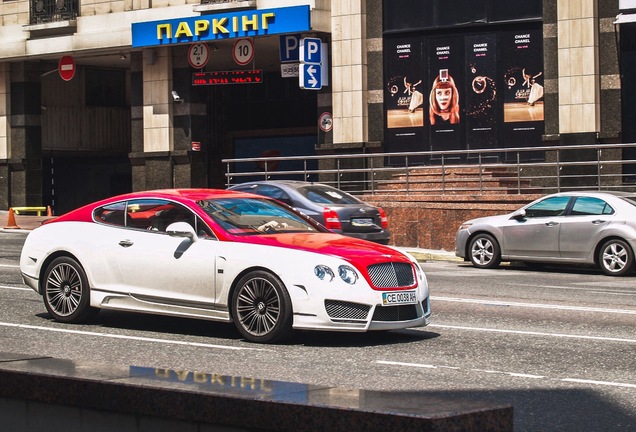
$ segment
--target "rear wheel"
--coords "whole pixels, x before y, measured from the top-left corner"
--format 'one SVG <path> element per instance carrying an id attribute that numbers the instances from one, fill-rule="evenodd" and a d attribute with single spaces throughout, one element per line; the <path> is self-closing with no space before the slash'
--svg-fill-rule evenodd
<path id="1" fill-rule="evenodd" d="M 85 321 L 95 315 L 99 310 L 90 307 L 90 291 L 86 275 L 82 267 L 75 259 L 68 257 L 58 257 L 51 262 L 44 273 L 43 282 L 43 298 L 45 306 L 50 315 L 57 321 L 69 323 L 76 323 Z"/>
<path id="2" fill-rule="evenodd" d="M 599 251 L 598 260 L 600 267 L 606 275 L 615 276 L 622 276 L 628 274 L 632 269 L 634 261 L 634 253 L 629 245 L 624 241 L 620 239 L 611 239 L 604 243 Z"/>
<path id="3" fill-rule="evenodd" d="M 489 234 L 481 233 L 473 237 L 469 245 L 469 257 L 471 262 L 475 267 L 488 269 L 497 267 L 501 261 L 500 249 L 498 244 L 494 237 Z"/>
<path id="4" fill-rule="evenodd" d="M 241 334 L 249 341 L 263 343 L 270 343 L 279 342 L 289 336 L 291 332 L 292 317 L 291 300 L 282 282 L 272 274 L 264 271 L 253 271 L 241 278 L 232 296 L 231 306 L 234 323 Z"/>

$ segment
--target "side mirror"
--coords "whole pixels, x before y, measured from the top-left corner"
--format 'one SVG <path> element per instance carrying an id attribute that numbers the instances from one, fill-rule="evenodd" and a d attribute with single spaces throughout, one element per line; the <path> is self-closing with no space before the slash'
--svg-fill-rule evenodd
<path id="1" fill-rule="evenodd" d="M 524 220 L 526 217 L 526 213 L 525 209 L 519 209 L 512 213 L 511 218 L 519 221 L 522 220 Z"/>
<path id="2" fill-rule="evenodd" d="M 185 222 L 176 222 L 171 224 L 166 228 L 166 232 L 169 236 L 174 237 L 184 237 L 189 238 L 194 241 L 196 241 L 197 237 L 196 233 L 193 227 L 189 224 Z"/>

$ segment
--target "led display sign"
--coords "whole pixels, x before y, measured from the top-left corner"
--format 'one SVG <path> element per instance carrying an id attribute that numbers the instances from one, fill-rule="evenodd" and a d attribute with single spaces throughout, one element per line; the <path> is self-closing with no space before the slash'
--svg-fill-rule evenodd
<path id="1" fill-rule="evenodd" d="M 192 86 L 213 85 L 244 84 L 255 84 L 263 82 L 263 70 L 238 70 L 236 71 L 223 71 L 201 72 L 195 72 L 192 76 Z"/>

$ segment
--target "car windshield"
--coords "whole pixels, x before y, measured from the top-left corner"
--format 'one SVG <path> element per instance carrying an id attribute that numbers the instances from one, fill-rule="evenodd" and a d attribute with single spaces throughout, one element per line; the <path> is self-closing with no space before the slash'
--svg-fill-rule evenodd
<path id="1" fill-rule="evenodd" d="M 229 233 L 235 235 L 253 235 L 279 233 L 318 232 L 319 228 L 304 219 L 300 216 L 270 200 L 250 198 L 222 198 L 198 201 L 198 205 L 219 225 Z"/>
<path id="2" fill-rule="evenodd" d="M 356 198 L 344 192 L 326 185 L 310 185 L 298 189 L 298 192 L 314 203 L 323 204 L 362 204 L 362 202 Z"/>

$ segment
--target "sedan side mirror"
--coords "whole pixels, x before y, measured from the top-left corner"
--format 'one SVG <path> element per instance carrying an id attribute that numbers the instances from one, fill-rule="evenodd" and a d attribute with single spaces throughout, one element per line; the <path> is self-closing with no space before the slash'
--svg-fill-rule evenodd
<path id="1" fill-rule="evenodd" d="M 174 237 L 185 237 L 189 238 L 193 241 L 196 241 L 197 237 L 196 233 L 193 227 L 189 223 L 185 222 L 176 222 L 171 224 L 166 228 L 166 232 L 169 236 Z"/>
<path id="2" fill-rule="evenodd" d="M 526 217 L 526 213 L 525 209 L 519 209 L 512 213 L 511 218 L 519 221 L 522 220 L 524 220 Z"/>

